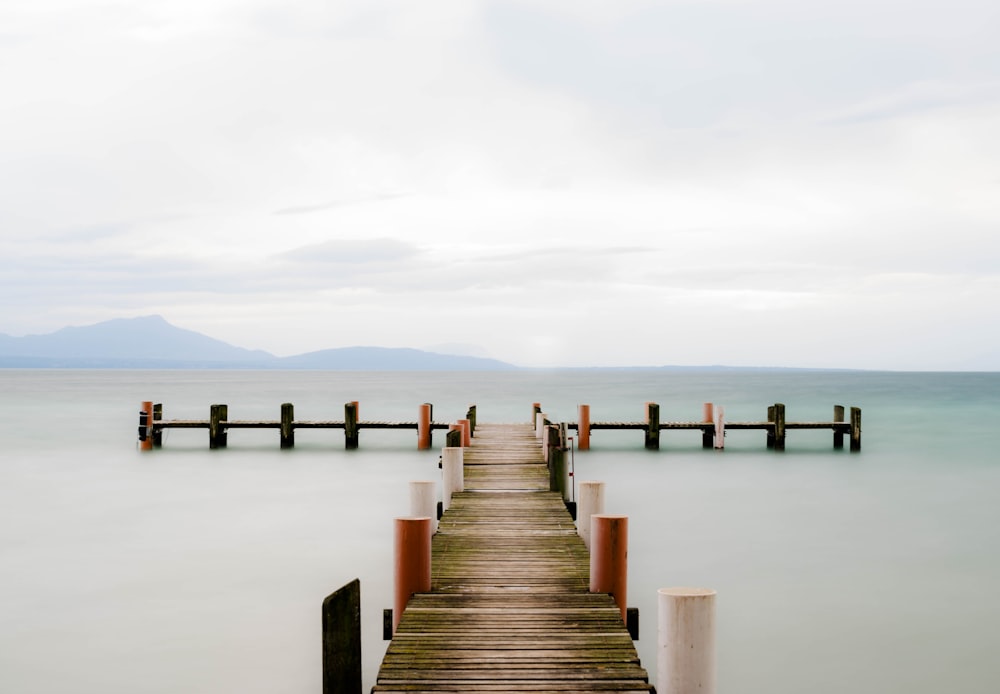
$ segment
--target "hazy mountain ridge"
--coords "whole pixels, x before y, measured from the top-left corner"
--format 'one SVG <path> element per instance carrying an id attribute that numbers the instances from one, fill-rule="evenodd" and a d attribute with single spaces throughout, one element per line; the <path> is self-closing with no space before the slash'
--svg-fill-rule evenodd
<path id="1" fill-rule="evenodd" d="M 278 357 L 265 351 L 240 348 L 197 332 L 175 327 L 159 315 L 127 319 L 116 319 L 88 326 L 64 328 L 50 334 L 16 337 L 0 333 L 0 367 L 17 368 L 272 368 L 354 370 L 497 370 L 518 368 L 504 362 L 487 358 L 441 354 L 406 348 L 352 347 L 322 350 L 289 357 Z"/>

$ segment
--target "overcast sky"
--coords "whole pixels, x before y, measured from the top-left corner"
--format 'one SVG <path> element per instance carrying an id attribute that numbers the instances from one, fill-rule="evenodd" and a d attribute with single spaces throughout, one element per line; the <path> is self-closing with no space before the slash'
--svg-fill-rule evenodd
<path id="1" fill-rule="evenodd" d="M 923 369 L 1000 369 L 1000 3 L 992 0 L 793 0 L 435 2 L 280 0 L 0 0 L 0 331 L 15 336 L 149 313 L 240 346 L 286 355 L 347 345 L 450 346 L 527 366 L 709 364 Z"/>

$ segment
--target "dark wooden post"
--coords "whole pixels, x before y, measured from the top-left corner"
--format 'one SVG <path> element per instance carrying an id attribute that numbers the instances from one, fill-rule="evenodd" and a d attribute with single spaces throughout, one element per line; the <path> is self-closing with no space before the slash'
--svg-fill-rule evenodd
<path id="1" fill-rule="evenodd" d="M 358 405 L 354 402 L 345 403 L 345 449 L 357 449 L 359 444 L 358 415 Z"/>
<path id="2" fill-rule="evenodd" d="M 785 409 L 785 405 L 777 402 L 774 406 L 774 449 L 780 451 L 785 450 L 785 442 L 786 430 L 785 426 L 786 420 Z"/>
<path id="3" fill-rule="evenodd" d="M 158 448 L 162 447 L 162 441 L 163 435 L 162 428 L 156 428 L 155 423 L 163 420 L 163 407 L 162 403 L 156 403 L 153 407 L 153 419 L 154 425 L 152 431 L 152 440 L 154 448 Z"/>
<path id="4" fill-rule="evenodd" d="M 836 450 L 842 450 L 844 443 L 844 430 L 836 425 L 845 421 L 845 408 L 841 405 L 835 405 L 834 408 L 833 420 L 834 424 L 833 433 L 833 448 Z"/>
<path id="5" fill-rule="evenodd" d="M 225 448 L 227 445 L 227 432 L 226 423 L 228 419 L 228 406 L 225 404 L 214 404 L 210 406 L 209 441 L 210 449 Z"/>
<path id="6" fill-rule="evenodd" d="M 772 405 L 767 408 L 767 422 L 772 425 L 767 429 L 766 438 L 766 445 L 768 449 L 773 449 L 775 446 L 775 431 L 774 427 L 775 417 L 775 407 Z"/>
<path id="7" fill-rule="evenodd" d="M 474 436 L 475 432 L 476 424 L 476 405 L 470 405 L 467 411 L 466 417 L 469 421 L 470 425 L 470 435 Z"/>
<path id="8" fill-rule="evenodd" d="M 548 460 L 550 491 L 559 492 L 563 499 L 567 500 L 565 456 L 560 441 L 559 430 L 558 426 L 546 426 L 545 433 L 545 439 L 548 450 Z"/>
<path id="9" fill-rule="evenodd" d="M 714 405 L 711 403 L 704 403 L 703 408 L 703 414 L 702 421 L 709 425 L 702 428 L 702 445 L 703 449 L 710 449 L 714 448 L 715 429 L 714 424 Z"/>
<path id="10" fill-rule="evenodd" d="M 645 448 L 651 450 L 659 450 L 660 426 L 660 416 L 658 403 L 647 403 L 647 426 L 645 438 Z"/>
<path id="11" fill-rule="evenodd" d="M 361 620 L 360 581 L 355 579 L 324 599 L 322 606 L 322 644 L 323 694 L 362 694 Z"/>
<path id="12" fill-rule="evenodd" d="M 293 422 L 294 422 L 294 407 L 292 403 L 282 403 L 281 408 L 280 441 L 280 448 L 285 449 L 294 447 L 295 437 Z"/>
<path id="13" fill-rule="evenodd" d="M 446 437 L 446 446 L 449 447 L 462 448 L 462 443 L 463 433 L 461 429 L 448 430 Z"/>
<path id="14" fill-rule="evenodd" d="M 859 452 L 861 449 L 861 409 L 857 407 L 850 407 L 850 452 Z"/>

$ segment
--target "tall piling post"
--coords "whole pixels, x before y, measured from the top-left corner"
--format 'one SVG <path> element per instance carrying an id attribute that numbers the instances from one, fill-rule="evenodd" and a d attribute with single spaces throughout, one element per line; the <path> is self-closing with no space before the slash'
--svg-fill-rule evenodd
<path id="1" fill-rule="evenodd" d="M 714 418 L 714 448 L 718 450 L 724 449 L 725 445 L 725 424 L 724 407 L 716 405 L 713 410 Z"/>
<path id="2" fill-rule="evenodd" d="M 453 493 L 464 491 L 464 449 L 459 446 L 449 446 L 442 449 L 442 511 L 449 510 Z"/>
<path id="3" fill-rule="evenodd" d="M 475 436 L 477 409 L 477 405 L 470 405 L 467 411 L 466 418 L 469 422 L 470 430 L 470 436 Z"/>
<path id="4" fill-rule="evenodd" d="M 591 516 L 605 513 L 605 481 L 580 481 L 579 488 L 577 523 L 578 532 L 589 552 L 591 548 Z"/>
<path id="5" fill-rule="evenodd" d="M 431 533 L 436 532 L 437 526 L 437 509 L 436 496 L 437 486 L 435 482 L 431 480 L 410 481 L 409 487 L 410 497 L 410 515 L 414 517 L 431 517 Z"/>
<path id="6" fill-rule="evenodd" d="M 359 445 L 358 410 L 358 401 L 353 401 L 345 404 L 345 448 L 350 450 L 357 449 Z"/>
<path id="7" fill-rule="evenodd" d="M 714 424 L 714 403 L 704 403 L 703 407 L 702 422 L 713 426 L 707 426 L 702 428 L 702 445 L 703 449 L 709 449 L 713 448 L 715 435 Z"/>
<path id="8" fill-rule="evenodd" d="M 785 405 L 781 403 L 774 403 L 774 449 L 778 451 L 785 451 L 786 427 L 786 422 Z"/>
<path id="9" fill-rule="evenodd" d="M 323 694 L 362 694 L 361 616 L 360 579 L 355 579 L 325 598 L 322 604 L 322 650 Z"/>
<path id="10" fill-rule="evenodd" d="M 449 425 L 449 429 L 446 434 L 446 447 L 463 447 L 463 434 L 462 427 L 457 424 L 453 424 Z"/>
<path id="11" fill-rule="evenodd" d="M 550 491 L 559 492 L 565 502 L 571 501 L 568 467 L 560 435 L 560 426 L 551 424 L 546 426 L 546 448 L 548 455 L 548 464 L 550 487 Z"/>
<path id="12" fill-rule="evenodd" d="M 472 436 L 471 423 L 469 419 L 461 419 L 457 421 L 461 428 L 462 436 L 462 446 L 465 447 L 471 446 L 471 440 Z"/>
<path id="13" fill-rule="evenodd" d="M 850 407 L 850 452 L 859 452 L 861 449 L 861 409 L 857 407 Z"/>
<path id="14" fill-rule="evenodd" d="M 660 694 L 716 694 L 715 604 L 716 591 L 703 588 L 663 588 L 658 591 L 658 641 L 656 691 Z"/>
<path id="15" fill-rule="evenodd" d="M 282 403 L 280 413 L 280 449 L 287 449 L 293 448 L 295 443 L 294 420 L 294 407 L 292 403 Z"/>
<path id="16" fill-rule="evenodd" d="M 212 404 L 210 408 L 209 433 L 209 445 L 210 449 L 226 448 L 228 441 L 228 431 L 226 425 L 228 418 L 228 405 L 224 404 Z"/>
<path id="17" fill-rule="evenodd" d="M 431 517 L 404 517 L 395 519 L 394 537 L 395 549 L 395 568 L 393 620 L 393 634 L 395 633 L 410 597 L 416 593 L 430 592 L 431 588 L 431 540 L 432 534 Z"/>
<path id="18" fill-rule="evenodd" d="M 432 405 L 429 403 L 424 403 L 419 406 L 418 411 L 417 431 L 418 435 L 418 450 L 429 450 L 432 446 Z"/>
<path id="19" fill-rule="evenodd" d="M 610 593 L 620 609 L 623 622 L 627 622 L 627 568 L 628 522 L 627 516 L 603 514 L 593 514 L 591 518 L 590 579 L 589 591 L 593 593 Z"/>
<path id="20" fill-rule="evenodd" d="M 590 406 L 586 404 L 582 404 L 578 406 L 577 446 L 578 450 L 584 451 L 590 449 Z"/>
<path id="21" fill-rule="evenodd" d="M 139 448 L 143 451 L 148 451 L 153 449 L 153 405 L 152 401 L 143 401 L 141 404 L 139 414 L 138 434 Z"/>
<path id="22" fill-rule="evenodd" d="M 833 420 L 834 424 L 833 433 L 833 446 L 834 450 L 842 450 L 844 446 L 844 432 L 843 428 L 838 427 L 837 424 L 841 424 L 845 422 L 845 408 L 841 405 L 834 405 Z"/>
<path id="23" fill-rule="evenodd" d="M 658 404 L 650 402 L 646 404 L 646 409 L 647 413 L 646 422 L 647 426 L 645 434 L 645 448 L 648 450 L 658 450 L 660 446 L 660 409 Z"/>
<path id="24" fill-rule="evenodd" d="M 766 447 L 769 449 L 773 449 L 775 444 L 775 433 L 774 429 L 775 415 L 775 408 L 773 404 L 767 407 L 767 420 L 769 426 L 766 430 Z"/>
<path id="25" fill-rule="evenodd" d="M 155 403 L 153 406 L 153 418 L 152 440 L 154 448 L 161 448 L 163 439 L 163 428 L 156 428 L 156 422 L 161 422 L 163 418 L 163 407 L 162 403 Z"/>

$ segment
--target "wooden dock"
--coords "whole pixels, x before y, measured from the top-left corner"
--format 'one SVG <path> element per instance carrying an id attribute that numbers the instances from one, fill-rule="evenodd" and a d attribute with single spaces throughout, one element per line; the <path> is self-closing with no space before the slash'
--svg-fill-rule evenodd
<path id="1" fill-rule="evenodd" d="M 549 472 L 532 426 L 480 424 L 470 446 L 464 450 L 465 491 L 454 494 L 432 540 L 432 592 L 413 595 L 403 613 L 379 671 L 373 692 L 646 692 L 653 691 L 617 605 L 609 594 L 589 592 L 589 555 L 559 492 L 550 492 Z"/>

